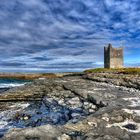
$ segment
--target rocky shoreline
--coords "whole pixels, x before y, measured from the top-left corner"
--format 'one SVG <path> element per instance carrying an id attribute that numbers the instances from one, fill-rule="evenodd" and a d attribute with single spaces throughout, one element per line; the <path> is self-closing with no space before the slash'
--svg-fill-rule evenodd
<path id="1" fill-rule="evenodd" d="M 116 79 L 112 78 L 112 82 L 107 82 L 101 79 L 105 77 L 101 74 L 97 74 L 101 76 L 97 76 L 90 74 L 86 74 L 72 75 L 73 74 L 65 76 L 61 75 L 61 77 L 46 78 L 42 78 L 35 80 L 31 83 L 26 84 L 25 86 L 13 88 L 6 91 L 0 95 L 0 118 L 1 116 L 0 129 L 1 127 L 0 133 L 2 137 L 1 140 L 69 140 L 136 140 L 140 139 L 140 104 L 139 77 L 132 83 L 136 85 L 129 88 L 130 82 L 125 82 L 125 83 L 121 80 L 120 84 L 116 84 Z"/>

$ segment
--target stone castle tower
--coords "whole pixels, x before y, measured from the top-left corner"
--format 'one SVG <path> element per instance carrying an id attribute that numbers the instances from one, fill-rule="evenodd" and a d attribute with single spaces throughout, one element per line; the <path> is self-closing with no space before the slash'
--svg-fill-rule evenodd
<path id="1" fill-rule="evenodd" d="M 108 47 L 104 47 L 104 68 L 122 68 L 123 66 L 123 48 L 122 47 L 118 48 L 113 48 L 111 44 L 109 44 Z"/>

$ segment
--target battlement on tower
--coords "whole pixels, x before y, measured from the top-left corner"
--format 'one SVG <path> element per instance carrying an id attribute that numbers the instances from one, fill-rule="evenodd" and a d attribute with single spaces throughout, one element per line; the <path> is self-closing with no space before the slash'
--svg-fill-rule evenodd
<path id="1" fill-rule="evenodd" d="M 106 47 L 104 47 L 104 67 L 107 68 L 122 68 L 123 66 L 123 48 L 121 47 L 117 48 L 113 48 L 111 44 L 110 44 Z"/>

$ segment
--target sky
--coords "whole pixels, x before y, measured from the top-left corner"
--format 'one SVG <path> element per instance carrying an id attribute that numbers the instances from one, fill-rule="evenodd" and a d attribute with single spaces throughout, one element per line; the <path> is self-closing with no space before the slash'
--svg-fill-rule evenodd
<path id="1" fill-rule="evenodd" d="M 0 72 L 59 72 L 82 71 L 86 69 L 99 67 L 103 67 L 104 58 L 103 54 L 104 48 L 108 43 L 112 43 L 113 46 L 117 47 L 124 46 L 124 63 L 126 67 L 140 67 L 140 0 L 0 0 Z"/>

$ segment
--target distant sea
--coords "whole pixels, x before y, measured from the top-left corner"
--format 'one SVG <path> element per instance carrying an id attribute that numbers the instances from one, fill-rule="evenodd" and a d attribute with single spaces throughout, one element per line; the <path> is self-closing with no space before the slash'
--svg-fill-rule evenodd
<path id="1" fill-rule="evenodd" d="M 7 79 L 2 78 L 1 80 L 0 78 L 0 93 L 2 93 L 2 92 L 7 90 L 8 89 L 15 87 L 22 86 L 26 84 L 26 83 L 30 81 L 28 80 L 23 80 L 13 79 L 5 78 Z"/>

